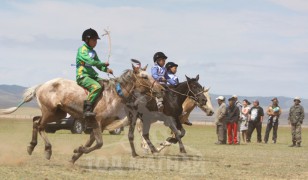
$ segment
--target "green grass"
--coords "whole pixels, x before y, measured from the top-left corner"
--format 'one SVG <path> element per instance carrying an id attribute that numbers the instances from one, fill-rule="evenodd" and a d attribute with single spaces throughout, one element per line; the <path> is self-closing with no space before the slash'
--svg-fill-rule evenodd
<path id="1" fill-rule="evenodd" d="M 53 146 L 53 155 L 50 161 L 44 159 L 44 145 L 40 137 L 38 145 L 31 157 L 27 155 L 26 148 L 31 139 L 32 124 L 30 120 L 0 119 L 0 175 L 1 179 L 103 179 L 212 179 L 308 179 L 308 146 L 306 141 L 308 138 L 308 129 L 303 129 L 303 147 L 299 148 L 289 148 L 290 140 L 291 137 L 289 128 L 285 127 L 279 129 L 278 134 L 279 135 L 277 144 L 257 144 L 255 134 L 252 138 L 252 143 L 237 146 L 233 145 L 215 145 L 216 138 L 215 127 L 198 125 L 190 127 L 185 126 L 187 133 L 183 141 L 188 152 L 186 156 L 182 156 L 179 152 L 178 145 L 173 145 L 157 155 L 146 155 L 140 147 L 140 140 L 139 135 L 135 132 L 135 144 L 138 152 L 141 157 L 137 158 L 132 158 L 130 154 L 130 148 L 128 143 L 127 134 L 128 128 L 125 128 L 124 134 L 118 136 L 110 135 L 107 132 L 103 134 L 104 144 L 103 148 L 87 155 L 82 156 L 73 167 L 67 162 L 71 158 L 73 149 L 84 143 L 87 139 L 89 135 L 81 134 L 71 134 L 70 131 L 60 131 L 55 134 L 47 134 Z M 155 124 L 151 129 L 151 137 L 152 141 L 156 146 L 166 138 L 169 134 L 169 130 L 161 124 Z"/>

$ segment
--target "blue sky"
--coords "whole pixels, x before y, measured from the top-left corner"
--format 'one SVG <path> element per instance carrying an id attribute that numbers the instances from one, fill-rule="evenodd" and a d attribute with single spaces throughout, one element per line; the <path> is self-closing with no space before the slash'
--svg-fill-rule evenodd
<path id="1" fill-rule="evenodd" d="M 25 86 L 31 86 L 58 77 L 75 79 L 75 68 L 70 66 L 75 60 L 77 48 L 82 45 L 81 35 L 84 30 L 91 27 L 103 35 L 103 29 L 107 27 L 111 30 L 112 45 L 111 68 L 115 70 L 115 75 L 120 75 L 124 69 L 130 68 L 130 59 L 135 58 L 140 60 L 145 64 L 153 65 L 152 56 L 157 51 L 163 51 L 168 56 L 168 60 L 179 64 L 178 73 L 179 79 L 184 80 L 185 74 L 192 77 L 200 73 L 200 82 L 207 87 L 211 86 L 211 91 L 216 94 L 235 94 L 249 96 L 300 96 L 308 99 L 307 69 L 308 65 L 308 2 L 304 0 L 232 0 L 170 0 L 146 1 L 142 0 L 94 1 L 89 2 L 81 1 L 0 1 L 0 35 L 1 71 L 0 84 L 15 84 Z M 108 49 L 108 43 L 106 38 L 102 38 L 96 49 L 101 60 L 107 59 Z M 108 78 L 104 73 L 100 73 L 102 77 Z"/>

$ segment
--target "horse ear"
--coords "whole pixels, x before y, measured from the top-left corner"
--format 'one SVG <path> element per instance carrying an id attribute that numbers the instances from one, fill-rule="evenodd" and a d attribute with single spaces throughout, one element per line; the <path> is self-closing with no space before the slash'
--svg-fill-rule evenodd
<path id="1" fill-rule="evenodd" d="M 209 88 L 205 89 L 203 86 L 203 90 L 205 94 L 207 92 L 211 89 Z"/>
<path id="2" fill-rule="evenodd" d="M 144 71 L 146 71 L 148 66 L 148 64 L 143 68 L 141 69 Z"/>
<path id="3" fill-rule="evenodd" d="M 135 67 L 132 63 L 132 68 L 135 74 L 139 73 L 139 67 Z"/>
<path id="4" fill-rule="evenodd" d="M 196 77 L 196 81 L 200 80 L 199 79 L 199 73 Z"/>
<path id="5" fill-rule="evenodd" d="M 192 79 L 190 78 L 189 77 L 185 75 L 185 76 L 188 82 L 189 81 Z"/>

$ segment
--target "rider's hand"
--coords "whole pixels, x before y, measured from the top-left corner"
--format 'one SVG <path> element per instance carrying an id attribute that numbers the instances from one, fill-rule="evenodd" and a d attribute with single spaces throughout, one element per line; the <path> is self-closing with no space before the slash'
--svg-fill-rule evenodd
<path id="1" fill-rule="evenodd" d="M 113 70 L 111 69 L 107 69 L 107 73 L 112 74 L 113 74 Z"/>
<path id="2" fill-rule="evenodd" d="M 167 82 L 167 80 L 163 77 L 159 80 L 162 82 Z"/>
<path id="3" fill-rule="evenodd" d="M 108 66 L 110 65 L 109 62 L 105 62 L 105 66 L 109 67 Z"/>

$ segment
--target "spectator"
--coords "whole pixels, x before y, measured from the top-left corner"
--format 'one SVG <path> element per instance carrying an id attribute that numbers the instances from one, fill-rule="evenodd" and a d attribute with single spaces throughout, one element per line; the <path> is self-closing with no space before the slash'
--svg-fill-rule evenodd
<path id="1" fill-rule="evenodd" d="M 228 99 L 229 103 L 229 105 L 227 108 L 227 126 L 228 140 L 228 144 L 238 144 L 237 137 L 237 127 L 240 113 L 239 109 L 235 104 L 235 100 L 233 97 Z"/>
<path id="2" fill-rule="evenodd" d="M 242 105 L 238 99 L 238 96 L 236 95 L 231 96 L 233 97 L 235 101 L 235 105 L 239 108 L 240 114 L 239 118 L 241 117 Z M 241 133 L 240 129 L 241 125 L 241 120 L 239 119 L 236 121 L 238 122 L 237 127 L 237 135 L 238 133 L 237 140 L 238 144 L 240 144 L 240 138 L 241 140 L 240 135 L 240 131 Z"/>
<path id="3" fill-rule="evenodd" d="M 259 106 L 259 101 L 257 100 L 256 99 L 253 103 L 253 107 L 250 109 L 249 114 L 248 120 L 249 120 L 248 126 L 247 141 L 247 142 L 251 142 L 251 136 L 255 128 L 257 131 L 257 142 L 260 143 L 262 142 L 262 138 L 261 134 L 262 128 L 262 124 L 264 115 L 264 111 L 262 107 Z"/>
<path id="4" fill-rule="evenodd" d="M 215 122 L 216 126 L 216 132 L 218 139 L 218 141 L 214 144 L 218 144 L 218 145 L 222 144 L 226 144 L 226 121 L 225 123 L 226 115 L 226 108 L 225 99 L 222 95 L 215 99 L 217 99 L 218 103 L 219 106 L 217 111 L 216 114 Z"/>
<path id="5" fill-rule="evenodd" d="M 248 123 L 248 117 L 250 108 L 249 106 L 251 103 L 246 99 L 244 99 L 242 104 L 241 115 L 240 119 L 241 119 L 240 127 L 240 131 L 242 135 L 242 139 L 245 144 L 246 142 L 247 137 Z"/>
<path id="6" fill-rule="evenodd" d="M 289 146 L 291 147 L 301 147 L 301 126 L 305 117 L 304 108 L 300 105 L 301 101 L 299 97 L 295 97 L 294 100 L 294 105 L 290 108 L 288 122 L 289 120 L 289 124 L 291 124 L 292 138 L 292 140 L 293 144 Z"/>
<path id="7" fill-rule="evenodd" d="M 278 104 L 280 103 L 276 97 L 271 100 L 272 101 L 272 105 L 269 106 L 267 110 L 268 117 L 268 121 L 265 135 L 264 139 L 264 143 L 267 143 L 268 141 L 270 132 L 273 127 L 273 133 L 272 140 L 274 144 L 276 143 L 277 139 L 277 133 L 279 121 L 279 118 L 281 114 L 281 109 Z"/>

